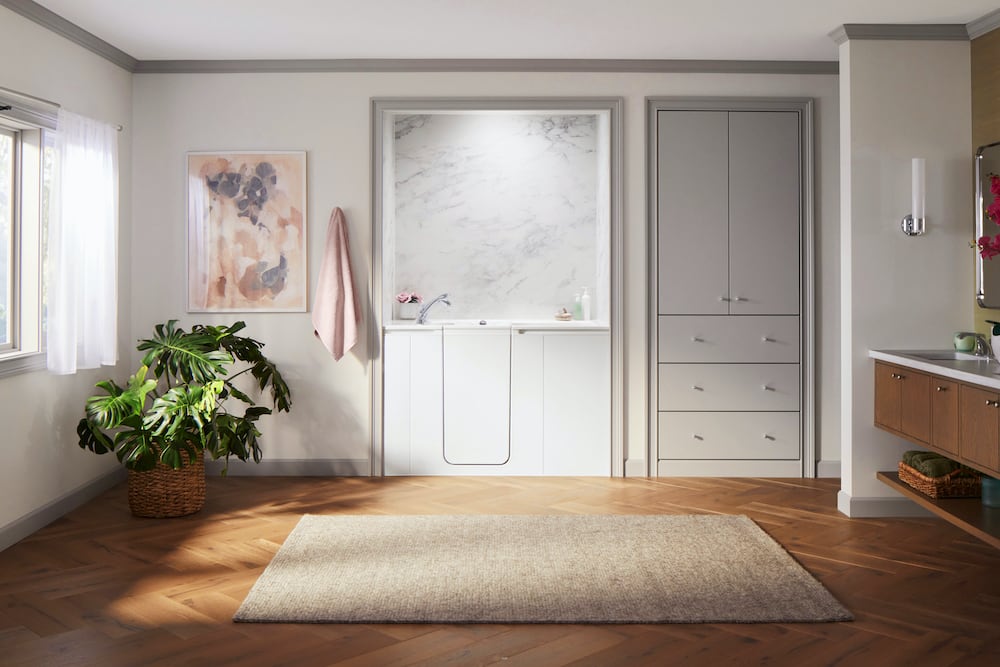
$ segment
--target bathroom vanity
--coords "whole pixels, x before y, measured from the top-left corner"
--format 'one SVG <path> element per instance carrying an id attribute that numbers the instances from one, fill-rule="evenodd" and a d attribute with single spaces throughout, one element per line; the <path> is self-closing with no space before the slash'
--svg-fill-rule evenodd
<path id="1" fill-rule="evenodd" d="M 608 327 L 592 322 L 500 322 L 471 320 L 434 324 L 393 323 L 385 326 L 384 401 L 384 471 L 386 475 L 578 475 L 607 476 L 611 473 L 610 436 L 610 351 Z"/>
<path id="2" fill-rule="evenodd" d="M 967 354 L 949 351 L 872 351 L 868 355 L 875 360 L 874 381 L 875 387 L 874 426 L 899 436 L 921 448 L 938 452 L 992 477 L 1000 478 L 1000 376 L 997 362 Z M 899 481 L 896 471 L 877 472 L 880 480 L 955 525 L 1000 548 L 1000 509 L 984 507 L 979 499 L 931 499 Z"/>

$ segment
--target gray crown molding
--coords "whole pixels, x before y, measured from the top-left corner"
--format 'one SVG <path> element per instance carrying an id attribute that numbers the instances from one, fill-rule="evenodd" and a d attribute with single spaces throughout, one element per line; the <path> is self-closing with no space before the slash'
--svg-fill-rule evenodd
<path id="1" fill-rule="evenodd" d="M 756 74 L 837 74 L 839 69 L 837 61 L 759 60 L 677 60 L 597 59 L 322 59 L 258 60 L 139 60 L 35 2 L 31 0 L 0 0 L 0 4 L 133 73 L 281 73 L 340 72 L 360 73 L 373 72 L 544 72 L 629 73 L 733 73 Z"/>
<path id="2" fill-rule="evenodd" d="M 31 0 L 0 0 L 0 5 L 5 7 L 19 14 L 56 33 L 128 71 L 134 72 L 137 65 L 138 60 L 73 23 L 46 8 Z"/>
<path id="3" fill-rule="evenodd" d="M 849 40 L 921 40 L 968 41 L 969 35 L 965 24 L 845 24 L 830 32 L 829 36 L 839 45 Z"/>
<path id="4" fill-rule="evenodd" d="M 992 31 L 1000 27 L 1000 8 L 971 22 L 966 26 L 969 39 L 974 39 Z"/>
<path id="5" fill-rule="evenodd" d="M 622 59 L 308 59 L 302 60 L 140 60 L 133 71 L 137 73 L 283 73 L 338 72 L 362 73 L 371 72 L 543 72 L 620 73 L 739 73 L 772 74 L 837 74 L 840 66 L 836 61 L 724 60 L 656 60 Z"/>

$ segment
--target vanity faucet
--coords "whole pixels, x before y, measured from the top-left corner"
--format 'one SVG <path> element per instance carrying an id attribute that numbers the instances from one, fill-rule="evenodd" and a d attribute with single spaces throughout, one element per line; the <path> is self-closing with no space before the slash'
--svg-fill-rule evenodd
<path id="1" fill-rule="evenodd" d="M 416 321 L 417 324 L 426 324 L 427 314 L 431 307 L 437 303 L 442 302 L 450 306 L 451 304 L 448 298 L 448 293 L 442 293 L 434 298 L 420 309 Z"/>
<path id="2" fill-rule="evenodd" d="M 974 336 L 975 342 L 972 354 L 979 356 L 994 358 L 994 354 L 989 343 L 983 334 L 976 333 Z"/>

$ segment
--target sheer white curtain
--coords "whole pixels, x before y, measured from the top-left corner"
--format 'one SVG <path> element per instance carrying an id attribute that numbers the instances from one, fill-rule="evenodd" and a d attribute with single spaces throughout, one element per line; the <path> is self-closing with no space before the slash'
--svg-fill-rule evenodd
<path id="1" fill-rule="evenodd" d="M 47 354 L 49 371 L 61 374 L 72 373 L 79 369 L 115 364 L 117 360 L 117 255 L 118 187 L 117 131 L 115 127 L 74 113 L 59 110 L 56 146 L 56 165 L 49 219 L 47 254 L 48 277 L 47 308 Z"/>

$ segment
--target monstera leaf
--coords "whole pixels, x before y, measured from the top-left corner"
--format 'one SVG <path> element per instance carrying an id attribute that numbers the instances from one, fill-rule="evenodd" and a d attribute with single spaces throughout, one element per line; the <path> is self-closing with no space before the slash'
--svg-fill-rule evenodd
<path id="1" fill-rule="evenodd" d="M 237 386 L 237 377 L 249 373 L 260 391 L 270 390 L 271 404 L 279 411 L 289 411 L 291 403 L 291 391 L 275 365 L 262 353 L 263 343 L 238 334 L 246 327 L 242 321 L 226 326 L 195 325 L 189 333 L 178 326 L 176 319 L 154 326 L 154 336 L 139 342 L 136 349 L 145 353 L 139 368 L 123 387 L 112 380 L 105 380 L 95 385 L 102 392 L 87 399 L 84 418 L 77 424 L 78 446 L 99 454 L 114 452 L 121 463 L 131 470 L 150 470 L 160 463 L 176 468 L 195 458 L 199 450 L 207 450 L 213 457 L 260 461 L 262 456 L 257 425 L 260 416 L 272 413 L 270 408 L 256 405 L 254 398 Z M 242 416 L 231 412 L 226 406 L 229 398 L 247 405 Z"/>

